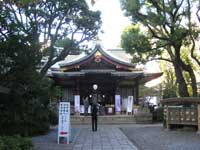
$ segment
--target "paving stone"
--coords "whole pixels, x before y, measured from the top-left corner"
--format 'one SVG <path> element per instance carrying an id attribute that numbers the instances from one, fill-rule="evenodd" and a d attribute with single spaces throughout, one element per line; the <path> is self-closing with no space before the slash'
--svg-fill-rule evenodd
<path id="1" fill-rule="evenodd" d="M 132 143 L 124 134 L 119 128 L 118 126 L 108 125 L 104 126 L 104 125 L 99 126 L 99 127 L 97 132 L 92 132 L 90 126 L 79 126 L 78 129 L 76 136 L 72 142 L 73 143 L 67 144 L 57 144 L 57 130 L 55 130 L 44 136 L 41 136 L 33 138 L 33 143 L 35 147 L 35 150 L 127 150 L 125 149 L 132 150 L 136 150 L 132 148 L 135 146 Z M 126 145 L 123 148 L 122 145 Z"/>
<path id="2" fill-rule="evenodd" d="M 196 134 L 196 132 L 192 131 L 165 131 L 162 126 L 161 124 L 159 125 L 145 125 L 135 126 L 137 125 L 126 127 L 122 127 L 122 130 L 134 144 L 138 147 L 143 150 L 198 150 L 200 149 L 200 145 L 199 138 L 200 140 L 200 135 Z"/>
<path id="3" fill-rule="evenodd" d="M 79 131 L 79 135 L 76 140 L 80 142 L 75 142 L 75 144 L 78 143 L 83 142 L 82 144 L 84 145 L 84 141 L 88 145 L 86 146 L 90 146 L 88 144 L 90 144 L 92 145 L 92 150 L 113 150 L 117 150 L 117 149 L 121 150 L 127 149 L 132 150 L 132 146 L 134 146 L 129 140 L 123 133 L 119 128 L 111 125 L 112 126 L 105 126 L 107 127 L 101 126 L 100 126 L 97 132 L 93 132 L 88 129 L 89 127 L 82 128 L 80 132 Z M 86 138 L 90 139 L 90 135 L 92 135 L 91 143 L 89 143 L 85 140 L 86 141 L 81 140 L 84 138 Z M 127 144 L 125 148 L 124 146 L 124 149 L 120 146 L 124 144 Z M 90 149 L 91 147 L 87 147 L 88 148 Z M 83 149 L 85 149 L 84 147 Z"/>

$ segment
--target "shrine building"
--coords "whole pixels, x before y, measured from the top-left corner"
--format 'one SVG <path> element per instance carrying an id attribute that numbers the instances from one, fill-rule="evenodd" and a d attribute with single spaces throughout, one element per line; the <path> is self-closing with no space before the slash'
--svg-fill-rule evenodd
<path id="1" fill-rule="evenodd" d="M 59 64 L 59 69 L 52 69 L 50 76 L 55 82 L 55 84 L 62 87 L 64 91 L 63 101 L 69 101 L 73 107 L 75 113 L 83 113 L 83 99 L 88 96 L 90 103 L 92 100 L 92 95 L 94 91 L 93 85 L 97 85 L 98 87 L 96 91 L 98 94 L 98 102 L 103 108 L 102 114 L 121 114 L 127 111 L 128 99 L 130 96 L 132 99 L 132 105 L 139 105 L 139 85 L 159 77 L 163 74 L 161 73 L 146 73 L 142 70 L 137 69 L 135 65 L 131 63 L 129 58 L 125 54 L 118 50 L 104 50 L 100 45 L 96 45 L 93 51 L 92 51 L 87 55 L 70 60 L 66 60 Z"/>

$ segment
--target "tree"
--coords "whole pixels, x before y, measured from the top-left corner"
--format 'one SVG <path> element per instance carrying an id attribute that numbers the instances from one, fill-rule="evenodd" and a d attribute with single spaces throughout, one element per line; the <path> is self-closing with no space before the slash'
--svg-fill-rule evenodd
<path id="1" fill-rule="evenodd" d="M 49 128 L 48 106 L 49 100 L 49 96 L 48 91 L 51 85 L 49 80 L 43 77 L 36 71 L 36 67 L 40 61 L 41 57 L 40 52 L 36 51 L 38 46 L 38 42 L 33 42 L 32 36 L 17 35 L 14 33 L 10 33 L 7 37 L 9 38 L 5 40 L 1 39 L 0 42 L 0 55 L 1 59 L 0 84 L 9 88 L 10 92 L 3 97 L 0 92 L 1 99 L 0 104 L 0 121 L 1 119 L 0 128 L 0 135 L 13 135 L 15 134 L 26 135 L 40 134 L 46 132 Z M 29 45 L 30 40 L 33 44 Z"/>
<path id="2" fill-rule="evenodd" d="M 94 39 L 98 33 L 101 25 L 100 12 L 96 11 L 90 11 L 88 6 L 85 0 L 56 0 L 36 0 L 28 1 L 0 1 L 1 15 L 1 24 L 0 37 L 3 41 L 9 38 L 9 34 L 14 33 L 18 35 L 31 36 L 34 40 L 41 44 L 41 52 L 47 48 L 50 53 L 48 61 L 42 69 L 40 73 L 43 75 L 45 75 L 48 69 L 54 64 L 59 61 L 63 59 L 69 54 L 75 50 L 78 50 L 80 45 L 87 41 Z M 55 45 L 58 40 L 62 40 L 67 39 L 64 47 L 60 54 L 56 57 L 54 57 Z M 31 40 L 29 44 L 32 44 Z"/>
<path id="3" fill-rule="evenodd" d="M 51 85 L 49 80 L 44 77 L 46 72 L 49 67 L 69 54 L 75 50 L 79 50 L 80 45 L 89 40 L 94 39 L 97 34 L 101 24 L 99 12 L 91 12 L 84 0 L 57 0 L 26 0 L 14 1 L 10 1 L 0 1 L 0 84 L 10 88 L 10 92 L 6 96 L 1 99 L 0 106 L 0 118 L 1 122 L 0 127 L 0 133 L 12 135 L 13 134 L 30 135 L 41 133 L 43 133 L 48 130 L 49 124 L 49 112 L 48 108 L 49 100 L 49 90 Z M 49 60 L 39 74 L 36 70 L 37 66 L 44 55 L 44 51 L 48 51 Z M 65 43 L 62 52 L 56 57 L 54 56 L 55 46 L 58 41 L 64 39 Z"/>
<path id="4" fill-rule="evenodd" d="M 180 96 L 184 97 L 189 95 L 186 82 L 183 73 L 184 71 L 189 73 L 192 87 L 193 91 L 193 96 L 197 96 L 196 79 L 191 65 L 185 62 L 181 59 L 182 47 L 187 47 L 190 51 L 189 46 L 192 44 L 191 35 L 195 41 L 199 32 L 196 27 L 196 23 L 188 19 L 191 12 L 191 2 L 182 0 L 181 1 L 173 0 L 166 1 L 162 0 L 121 0 L 122 9 L 124 10 L 127 16 L 130 16 L 133 22 L 136 26 L 125 30 L 125 31 L 122 35 L 122 40 L 121 44 L 126 50 L 134 54 L 134 58 L 141 59 L 145 61 L 156 59 L 167 61 L 172 63 L 174 67 L 176 78 L 178 85 L 178 89 Z M 168 54 L 169 58 L 162 57 L 162 54 L 165 50 Z M 142 29 L 138 27 L 139 22 L 143 29 L 144 33 L 140 30 Z M 192 33 L 190 28 L 192 25 L 193 28 Z"/>

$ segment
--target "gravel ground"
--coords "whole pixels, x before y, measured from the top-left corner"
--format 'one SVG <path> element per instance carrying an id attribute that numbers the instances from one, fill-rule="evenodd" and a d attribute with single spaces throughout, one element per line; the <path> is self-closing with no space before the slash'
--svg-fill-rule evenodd
<path id="1" fill-rule="evenodd" d="M 133 143 L 133 144 L 141 150 L 200 150 L 200 135 L 198 134 L 194 131 L 167 131 L 160 125 L 135 125 L 131 126 L 127 126 L 121 127 L 121 129 L 124 133 Z"/>

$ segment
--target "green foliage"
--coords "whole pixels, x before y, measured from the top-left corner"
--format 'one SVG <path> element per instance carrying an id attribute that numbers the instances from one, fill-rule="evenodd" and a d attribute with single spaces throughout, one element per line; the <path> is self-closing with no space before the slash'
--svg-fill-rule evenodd
<path id="1" fill-rule="evenodd" d="M 176 78 L 175 73 L 173 67 L 170 63 L 162 62 L 160 64 L 162 72 L 163 72 L 164 79 L 163 84 L 163 89 L 164 87 L 163 94 L 163 98 L 166 98 L 177 97 L 177 94 L 178 92 Z"/>
<path id="2" fill-rule="evenodd" d="M 10 34 L 8 39 L 4 41 L 0 41 L 0 56 L 6 56 L 2 58 L 2 63 L 1 65 L 3 70 L 0 74 L 0 83 L 4 85 L 11 90 L 9 93 L 1 99 L 0 104 L 0 118 L 1 122 L 0 127 L 0 135 L 12 135 L 16 134 L 25 135 L 29 135 L 40 134 L 46 132 L 49 128 L 48 107 L 49 99 L 48 90 L 50 87 L 50 81 L 47 79 L 42 77 L 36 70 L 36 65 L 40 62 L 41 54 L 39 50 L 39 46 L 37 42 L 30 41 L 28 40 L 33 40 L 32 37 L 27 37 L 23 35 Z M 32 42 L 32 44 L 29 43 Z"/>
<path id="3" fill-rule="evenodd" d="M 171 0 L 167 1 L 155 0 L 151 1 L 147 0 L 121 0 L 121 5 L 126 15 L 132 19 L 133 24 L 140 24 L 140 30 L 133 27 L 125 30 L 122 35 L 122 40 L 121 44 L 124 49 L 132 54 L 134 59 L 143 63 L 150 60 L 154 59 L 158 59 L 163 60 L 170 62 L 174 65 L 179 93 L 180 96 L 189 96 L 186 82 L 183 73 L 188 71 L 194 96 L 197 96 L 196 87 L 196 82 L 194 74 L 191 63 L 188 61 L 184 61 L 181 57 L 181 49 L 186 46 L 192 55 L 192 48 L 196 48 L 194 44 L 200 31 L 195 20 L 190 18 L 193 12 L 191 10 L 196 7 L 195 2 L 193 1 L 187 1 Z M 168 53 L 168 57 L 164 57 L 163 54 L 164 52 Z M 144 33 L 140 32 L 144 30 Z"/>
<path id="4" fill-rule="evenodd" d="M 37 43 L 41 46 L 39 50 L 44 51 L 44 55 L 49 55 L 49 60 L 46 64 L 44 68 L 42 68 L 41 73 L 44 76 L 48 69 L 50 67 L 57 62 L 64 59 L 69 53 L 74 51 L 79 50 L 79 45 L 84 42 L 94 39 L 97 35 L 101 25 L 100 12 L 98 11 L 91 11 L 88 6 L 85 0 L 55 0 L 41 0 L 25 0 L 21 1 L 1 1 L 0 4 L 1 13 L 0 24 L 0 40 L 4 41 L 10 38 L 10 34 L 15 35 L 19 35 L 30 38 L 30 41 L 26 44 L 31 45 Z M 54 48 L 59 40 L 66 40 L 64 44 L 64 48 L 60 54 L 55 58 L 54 54 L 56 49 Z M 34 50 L 38 51 L 38 48 Z M 40 40 L 43 39 L 43 41 Z"/>
<path id="5" fill-rule="evenodd" d="M 26 135 L 32 135 L 43 134 L 48 131 L 49 127 L 49 112 L 48 108 L 49 98 L 48 93 L 49 85 L 50 85 L 48 80 L 47 79 L 43 79 L 38 75 L 37 77 L 36 75 L 33 77 L 30 76 L 28 82 L 29 80 L 30 84 L 26 83 L 23 87 L 19 82 L 16 82 L 13 86 L 11 90 L 11 93 L 8 98 L 2 99 L 1 104 L 2 107 L 0 115 L 1 122 L 0 127 L 0 134 L 3 135 L 11 135 L 15 134 Z"/>
<path id="6" fill-rule="evenodd" d="M 168 84 L 164 86 L 166 86 L 166 87 L 163 91 L 163 99 L 175 97 L 177 97 L 177 87 L 173 85 L 174 86 L 172 86 Z"/>
<path id="7" fill-rule="evenodd" d="M 141 25 L 137 24 L 138 25 L 132 25 L 127 27 L 122 34 L 121 39 L 121 45 L 128 53 L 132 54 L 133 58 L 133 62 L 144 62 L 148 61 L 148 58 L 151 57 L 155 56 L 155 51 L 152 50 L 150 42 L 150 37 L 146 34 L 141 31 L 140 32 Z"/>
<path id="8" fill-rule="evenodd" d="M 52 86 L 50 90 L 49 91 L 50 96 L 52 99 L 50 100 L 55 101 L 53 100 L 57 99 L 55 100 L 60 99 L 63 97 L 64 93 L 63 89 L 61 87 L 57 86 Z"/>
<path id="9" fill-rule="evenodd" d="M 153 116 L 153 120 L 159 122 L 163 121 L 163 116 L 164 118 L 163 114 L 164 115 L 163 113 L 164 111 L 163 107 L 158 107 L 158 108 L 154 110 Z"/>
<path id="10" fill-rule="evenodd" d="M 50 124 L 53 125 L 57 125 L 58 123 L 58 112 L 57 114 L 54 110 L 50 110 L 49 112 L 49 116 Z"/>
<path id="11" fill-rule="evenodd" d="M 0 137 L 0 150 L 33 150 L 33 146 L 31 141 L 32 140 L 28 138 L 24 138 L 19 136 L 2 136 L 4 137 Z"/>

